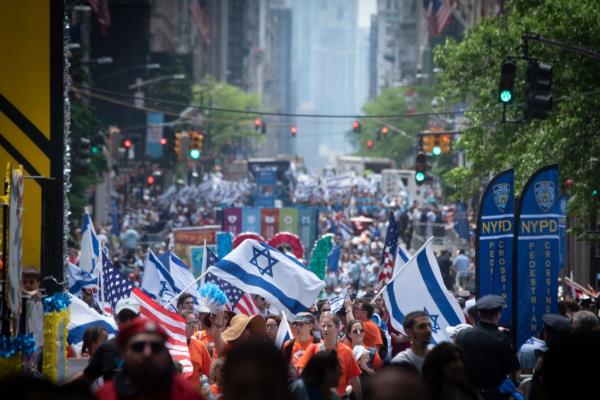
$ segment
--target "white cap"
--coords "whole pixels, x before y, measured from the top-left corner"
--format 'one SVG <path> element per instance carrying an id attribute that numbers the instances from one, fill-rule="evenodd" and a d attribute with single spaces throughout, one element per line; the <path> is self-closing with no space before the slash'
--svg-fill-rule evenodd
<path id="1" fill-rule="evenodd" d="M 115 307 L 115 314 L 118 315 L 121 311 L 125 310 L 129 310 L 137 314 L 141 313 L 140 312 L 140 308 L 139 305 L 134 299 L 130 298 L 121 298 L 117 303 Z"/>
<path id="2" fill-rule="evenodd" d="M 451 336 L 449 337 L 453 338 L 461 332 L 461 331 L 472 328 L 472 326 L 468 324 L 459 324 L 455 326 L 450 326 L 446 327 L 446 332 Z"/>
<path id="3" fill-rule="evenodd" d="M 353 355 L 356 361 L 358 361 L 363 354 L 368 353 L 369 353 L 369 350 L 365 347 L 361 345 L 358 345 L 353 348 Z"/>
<path id="4" fill-rule="evenodd" d="M 464 311 L 467 312 L 473 307 L 476 305 L 476 299 L 474 298 L 470 298 L 472 299 L 468 299 L 465 303 Z"/>

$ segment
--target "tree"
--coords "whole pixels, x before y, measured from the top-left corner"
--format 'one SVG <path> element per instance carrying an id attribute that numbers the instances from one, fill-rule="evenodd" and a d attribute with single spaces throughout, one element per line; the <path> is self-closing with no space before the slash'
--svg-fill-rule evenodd
<path id="1" fill-rule="evenodd" d="M 376 118 L 362 118 L 362 134 L 349 133 L 351 141 L 358 145 L 359 150 L 357 154 L 363 156 L 387 157 L 399 162 L 413 152 L 418 143 L 417 133 L 427 128 L 427 116 L 414 115 L 396 119 Z M 363 108 L 364 115 L 396 115 L 400 116 L 413 113 L 417 114 L 430 109 L 432 100 L 436 89 L 434 85 L 417 85 L 411 86 L 384 89 L 380 95 L 366 104 Z M 366 143 L 371 139 L 374 143 L 373 149 L 369 150 Z M 388 134 L 384 135 L 379 131 L 385 125 L 388 129 Z"/>
<path id="2" fill-rule="evenodd" d="M 493 175 L 509 167 L 515 167 L 517 194 L 521 190 L 527 178 L 538 168 L 547 164 L 558 163 L 563 183 L 568 177 L 574 181 L 568 213 L 577 217 L 579 224 L 576 231 L 584 231 L 586 223 L 598 210 L 598 200 L 591 195 L 600 180 L 598 160 L 600 153 L 600 98 L 596 93 L 600 87 L 598 76 L 598 61 L 548 45 L 531 42 L 529 48 L 530 55 L 553 67 L 552 93 L 555 99 L 554 106 L 548 119 L 521 123 L 501 123 L 502 108 L 498 101 L 498 80 L 503 59 L 508 56 L 521 54 L 521 36 L 526 31 L 569 43 L 600 49 L 600 9 L 590 2 L 582 0 L 542 0 L 533 2 L 521 0 L 506 4 L 506 15 L 485 20 L 467 32 L 461 43 L 451 39 L 435 49 L 435 62 L 444 72 L 441 82 L 443 92 L 448 101 L 467 101 L 471 106 L 467 113 L 468 127 L 463 130 L 458 145 L 465 150 L 469 166 L 452 170 L 444 176 L 457 188 L 457 197 L 466 198 L 473 195 Z M 519 60 L 515 88 L 516 99 L 508 109 L 508 117 L 513 120 L 522 118 L 526 62 Z"/>
<path id="3" fill-rule="evenodd" d="M 258 138 L 263 136 L 254 130 L 254 121 L 255 115 L 219 111 L 203 110 L 203 117 L 204 133 L 206 134 L 207 152 L 215 157 L 230 153 L 244 146 L 243 138 L 250 137 Z M 202 82 L 197 83 L 192 87 L 193 103 L 209 108 L 247 110 L 257 110 L 260 105 L 259 97 L 254 94 L 245 93 L 238 87 L 208 79 Z"/>

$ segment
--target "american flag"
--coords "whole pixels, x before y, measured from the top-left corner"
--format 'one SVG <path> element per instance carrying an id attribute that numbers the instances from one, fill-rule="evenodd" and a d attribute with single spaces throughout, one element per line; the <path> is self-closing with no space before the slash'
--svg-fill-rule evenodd
<path id="1" fill-rule="evenodd" d="M 255 305 L 253 300 L 250 294 L 244 292 L 234 285 L 218 277 L 211 273 L 207 273 L 205 280 L 206 282 L 210 282 L 215 284 L 221 288 L 227 297 L 229 302 L 228 306 L 236 313 L 250 316 L 259 314 L 259 311 Z"/>
<path id="2" fill-rule="evenodd" d="M 104 302 L 107 302 L 111 310 L 113 310 L 120 299 L 129 297 L 132 289 L 133 289 L 134 285 L 116 269 L 111 262 L 107 253 L 106 249 L 103 249 L 102 254 L 102 277 L 101 282 Z"/>
<path id="3" fill-rule="evenodd" d="M 395 257 L 397 249 L 398 235 L 399 234 L 396 221 L 393 213 L 390 213 L 389 222 L 386 238 L 382 255 L 380 272 L 378 278 L 379 284 L 390 279 L 393 273 Z"/>
<path id="4" fill-rule="evenodd" d="M 450 23 L 452 20 L 452 14 L 450 6 L 448 6 L 444 0 L 424 0 L 423 2 L 424 8 L 426 12 L 425 15 L 427 22 L 429 33 L 431 36 L 436 37 L 440 36 Z M 450 5 L 453 6 L 455 2 L 454 0 L 449 0 Z"/>
<path id="5" fill-rule="evenodd" d="M 161 326 L 168 333 L 168 339 L 166 345 L 174 361 L 182 363 L 183 371 L 184 376 L 191 375 L 193 368 L 187 344 L 187 340 L 185 330 L 186 325 L 184 319 L 177 314 L 167 310 L 137 288 L 127 279 L 119 273 L 109 260 L 106 249 L 103 249 L 102 257 L 103 261 L 102 277 L 104 298 L 113 311 L 119 299 L 131 297 L 136 300 L 140 307 L 140 315 L 145 318 L 151 319 Z"/>
<path id="6" fill-rule="evenodd" d="M 149 297 L 138 288 L 133 288 L 131 292 L 131 298 L 136 300 L 140 307 L 140 316 L 152 320 L 163 328 L 167 333 L 168 337 L 166 346 L 174 362 L 179 362 L 183 368 L 182 372 L 184 376 L 188 376 L 192 374 L 193 368 L 187 344 L 187 338 L 185 330 L 186 326 L 185 320 L 177 314 L 167 310 Z"/>

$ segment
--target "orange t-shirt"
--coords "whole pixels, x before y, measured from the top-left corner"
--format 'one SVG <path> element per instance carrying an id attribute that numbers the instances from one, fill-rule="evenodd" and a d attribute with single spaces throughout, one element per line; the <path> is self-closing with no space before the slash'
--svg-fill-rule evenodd
<path id="1" fill-rule="evenodd" d="M 363 322 L 364 331 L 364 338 L 363 342 L 366 347 L 374 347 L 378 348 L 383 345 L 383 341 L 380 333 L 379 328 L 373 321 L 369 320 Z"/>
<path id="2" fill-rule="evenodd" d="M 212 363 L 212 360 L 206 346 L 200 341 L 192 337 L 188 345 L 191 360 L 193 368 L 193 372 L 187 379 L 194 385 L 199 384 L 201 375 L 210 376 L 210 371 Z"/>
<path id="3" fill-rule="evenodd" d="M 210 385 L 210 389 L 215 398 L 220 398 L 222 393 L 222 389 L 215 383 L 214 383 Z"/>
<path id="4" fill-rule="evenodd" d="M 337 342 L 336 349 L 338 359 L 341 369 L 341 375 L 336 389 L 338 396 L 342 397 L 345 393 L 346 389 L 351 379 L 360 375 L 362 371 L 361 370 L 354 358 L 351 348 L 340 342 Z M 322 342 L 317 344 L 311 344 L 306 350 L 299 362 L 298 367 L 299 368 L 303 369 L 314 354 L 325 348 Z"/>
<path id="5" fill-rule="evenodd" d="M 196 332 L 193 336 L 193 338 L 198 340 L 202 342 L 206 347 L 213 361 L 218 358 L 218 354 L 216 349 L 214 337 L 205 330 L 201 330 Z"/>
<path id="6" fill-rule="evenodd" d="M 293 366 L 297 368 L 300 360 L 303 355 L 308 347 L 313 343 L 313 338 L 312 336 L 305 342 L 300 342 L 299 340 L 295 340 L 291 353 L 291 357 L 290 362 Z M 290 339 L 284 343 L 283 350 L 284 348 L 284 355 L 287 351 L 287 348 L 290 342 Z"/>

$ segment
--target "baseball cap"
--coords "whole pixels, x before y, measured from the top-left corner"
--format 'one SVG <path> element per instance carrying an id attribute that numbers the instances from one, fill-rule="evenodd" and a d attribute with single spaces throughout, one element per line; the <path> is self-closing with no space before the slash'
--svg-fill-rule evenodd
<path id="1" fill-rule="evenodd" d="M 506 304 L 504 300 L 501 296 L 495 295 L 486 295 L 477 300 L 476 304 L 477 310 L 491 311 L 502 308 Z"/>
<path id="2" fill-rule="evenodd" d="M 314 324 L 315 320 L 314 316 L 310 313 L 306 312 L 303 312 L 296 314 L 293 319 L 292 323 L 299 322 Z"/>
<path id="3" fill-rule="evenodd" d="M 125 310 L 129 310 L 135 313 L 135 314 L 139 314 L 140 313 L 140 309 L 139 305 L 134 299 L 128 298 L 121 298 L 117 303 L 115 307 L 115 314 L 118 315 L 121 311 Z"/>

